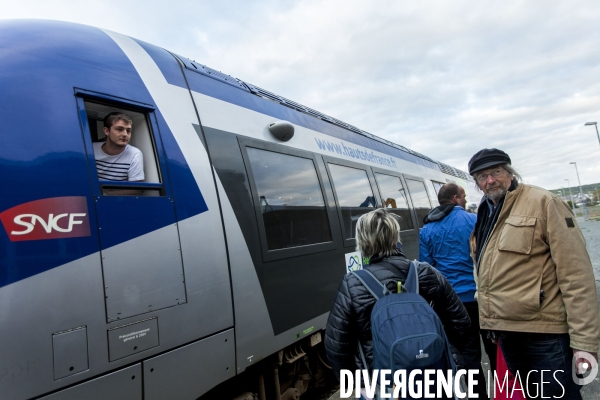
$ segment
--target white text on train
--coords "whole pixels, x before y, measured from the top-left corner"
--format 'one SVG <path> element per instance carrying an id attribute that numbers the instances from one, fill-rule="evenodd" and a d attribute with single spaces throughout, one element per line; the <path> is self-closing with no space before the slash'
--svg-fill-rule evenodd
<path id="1" fill-rule="evenodd" d="M 39 222 L 47 233 L 50 233 L 54 230 L 58 232 L 71 232 L 74 225 L 78 225 L 83 223 L 83 220 L 78 220 L 75 218 L 82 218 L 86 216 L 86 213 L 65 213 L 55 216 L 52 214 L 48 214 L 48 220 L 46 221 L 40 216 L 33 214 L 23 214 L 19 215 L 14 218 L 14 223 L 25 227 L 25 229 L 21 231 L 12 231 L 11 235 L 24 235 L 32 232 L 35 226 L 36 222 Z M 64 218 L 68 218 L 68 222 L 66 227 L 62 227 L 58 225 L 58 221 Z M 29 218 L 29 222 L 26 221 L 27 218 Z"/>

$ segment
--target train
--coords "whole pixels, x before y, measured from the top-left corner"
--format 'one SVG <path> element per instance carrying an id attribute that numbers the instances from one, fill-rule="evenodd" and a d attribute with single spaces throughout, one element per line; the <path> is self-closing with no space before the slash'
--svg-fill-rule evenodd
<path id="1" fill-rule="evenodd" d="M 0 20 L 0 221 L 0 398 L 5 399 L 297 399 L 327 374 L 327 362 L 322 346 L 323 332 L 342 275 L 366 262 L 355 249 L 354 229 L 357 217 L 379 206 L 402 217 L 402 248 L 409 258 L 418 258 L 418 238 L 423 218 L 437 203 L 436 190 L 450 180 L 465 188 L 471 203 L 482 197 L 467 173 L 261 88 L 154 45 L 104 29 L 72 23 L 43 20 Z M 112 111 L 126 113 L 134 123 L 130 144 L 143 152 L 143 181 L 103 180 L 97 173 L 93 145 L 104 140 L 103 118 Z"/>

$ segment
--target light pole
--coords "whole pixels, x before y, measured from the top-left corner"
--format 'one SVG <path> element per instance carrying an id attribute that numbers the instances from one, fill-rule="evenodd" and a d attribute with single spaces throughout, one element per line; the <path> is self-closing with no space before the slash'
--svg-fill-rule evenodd
<path id="1" fill-rule="evenodd" d="M 574 206 L 574 202 L 573 201 L 571 189 L 569 179 L 564 179 L 566 180 L 569 187 L 569 194 L 571 202 L 571 206 L 573 211 L 573 214 L 576 215 Z"/>
<path id="2" fill-rule="evenodd" d="M 582 199 L 583 203 L 584 220 L 587 221 L 589 220 L 587 212 L 585 197 L 584 198 L 583 193 L 581 185 L 579 176 L 576 162 L 570 162 L 570 164 L 574 164 L 575 165 L 576 173 L 577 174 L 580 191 L 580 195 Z"/>
<path id="3" fill-rule="evenodd" d="M 587 122 L 586 121 L 585 126 L 592 125 L 594 125 L 596 129 L 599 142 L 600 144 L 600 133 L 598 131 L 597 122 Z"/>

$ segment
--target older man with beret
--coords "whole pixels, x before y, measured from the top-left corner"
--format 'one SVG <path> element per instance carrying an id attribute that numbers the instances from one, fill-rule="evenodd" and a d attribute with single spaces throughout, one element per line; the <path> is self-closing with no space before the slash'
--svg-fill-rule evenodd
<path id="1" fill-rule="evenodd" d="M 469 160 L 469 171 L 484 194 L 478 213 L 478 219 L 470 241 L 475 267 L 480 328 L 491 331 L 499 342 L 509 369 L 520 377 L 532 397 L 581 399 L 580 388 L 571 375 L 573 368 L 583 369 L 586 364 L 586 357 L 596 359 L 600 338 L 600 320 L 594 275 L 582 233 L 569 207 L 552 193 L 537 187 L 521 183 L 521 177 L 511 165 L 511 159 L 504 151 L 496 149 L 482 149 Z"/>

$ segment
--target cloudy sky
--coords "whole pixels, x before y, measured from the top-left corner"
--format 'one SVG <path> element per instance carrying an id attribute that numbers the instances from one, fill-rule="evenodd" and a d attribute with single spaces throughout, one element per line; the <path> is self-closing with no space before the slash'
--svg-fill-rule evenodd
<path id="1" fill-rule="evenodd" d="M 583 126 L 586 121 L 600 121 L 600 4 L 597 0 L 491 1 L 459 0 L 447 1 L 269 0 L 261 1 L 239 0 L 202 1 L 198 0 L 94 0 L 0 0 L 0 18 L 44 18 L 77 22 L 109 29 L 152 43 L 300 103 L 382 137 L 464 170 L 471 155 L 483 147 L 496 147 L 507 151 L 526 182 L 551 189 L 566 185 L 565 178 L 575 187 L 577 179 L 572 160 L 577 162 L 582 184 L 600 182 L 600 144 L 593 126 Z"/>

